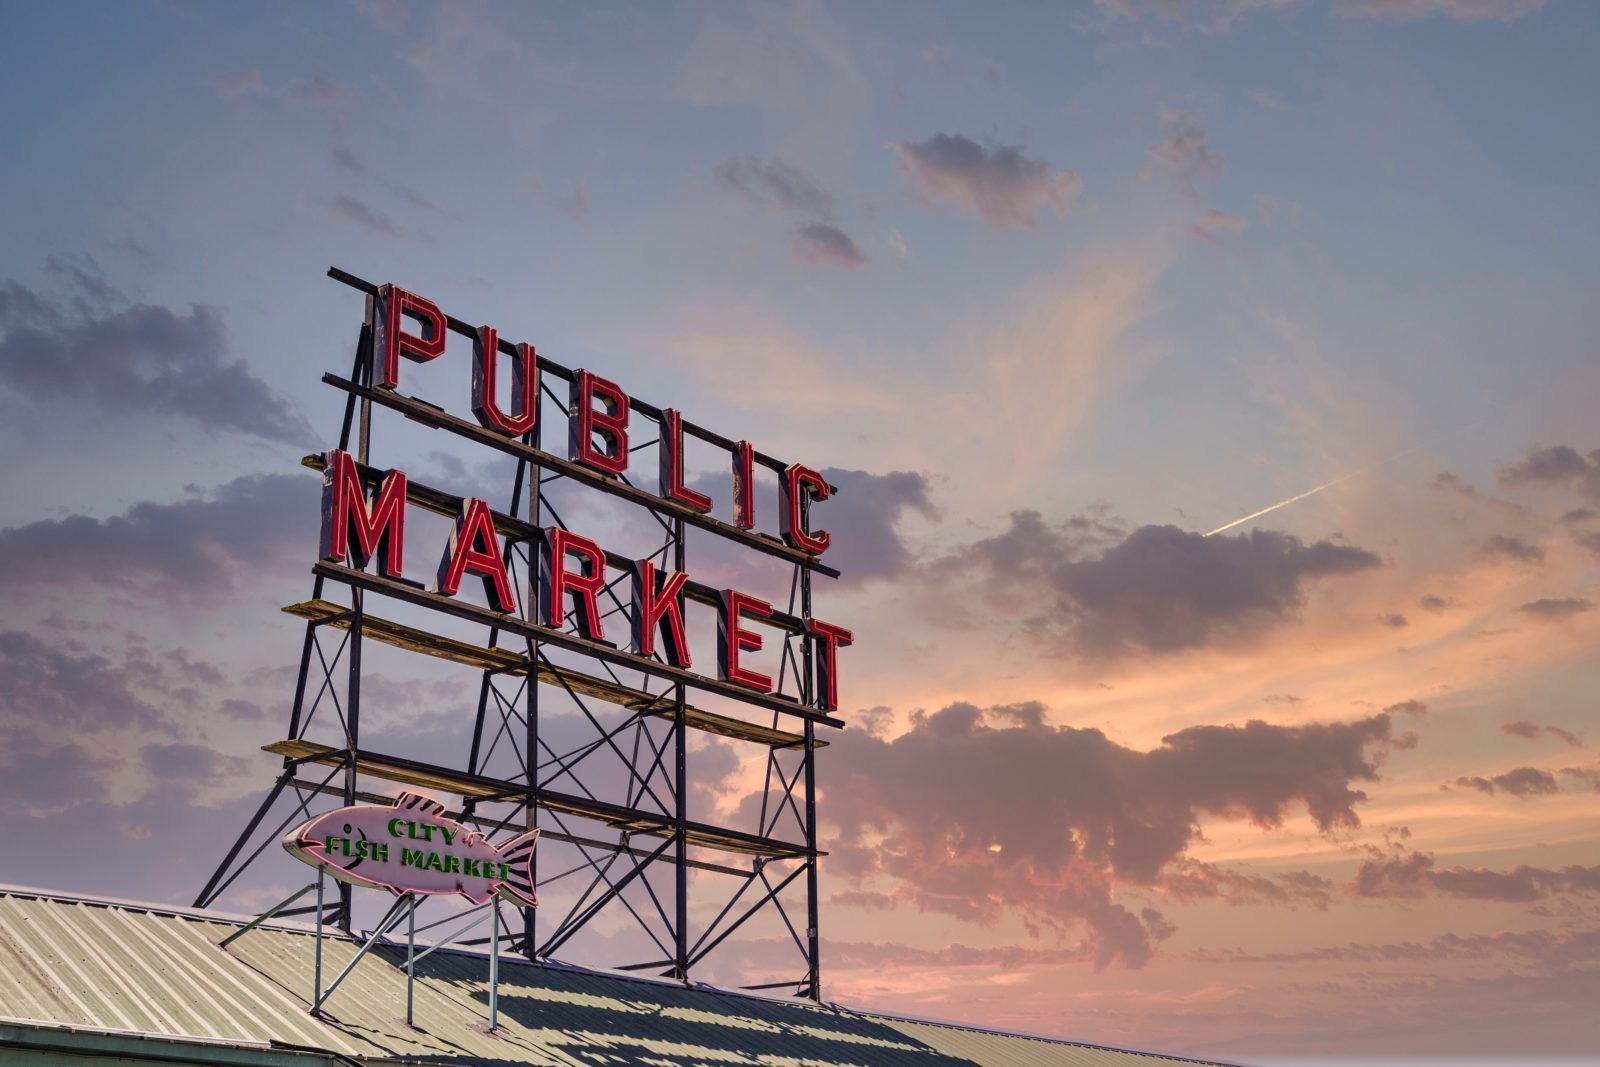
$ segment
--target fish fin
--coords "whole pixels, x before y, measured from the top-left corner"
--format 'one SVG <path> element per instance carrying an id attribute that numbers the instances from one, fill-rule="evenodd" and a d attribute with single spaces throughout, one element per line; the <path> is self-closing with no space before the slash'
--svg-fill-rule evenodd
<path id="1" fill-rule="evenodd" d="M 511 877 L 502 882 L 501 891 L 528 906 L 537 906 L 537 899 L 531 872 L 532 855 L 541 831 L 536 828 L 511 840 L 498 850 L 502 859 L 511 869 Z"/>
<path id="2" fill-rule="evenodd" d="M 440 814 L 446 811 L 446 806 L 433 798 L 420 794 L 407 792 L 402 794 L 395 804 L 395 809 L 412 810 L 425 814 Z"/>

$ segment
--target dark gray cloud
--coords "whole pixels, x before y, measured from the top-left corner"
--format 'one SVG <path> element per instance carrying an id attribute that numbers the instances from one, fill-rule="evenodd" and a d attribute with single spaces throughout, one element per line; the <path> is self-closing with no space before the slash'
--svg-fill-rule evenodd
<path id="1" fill-rule="evenodd" d="M 1037 228 L 1040 212 L 1047 206 L 1064 215 L 1081 182 L 1072 171 L 1055 172 L 1051 162 L 1026 158 L 1020 146 L 985 147 L 961 135 L 939 133 L 921 142 L 899 142 L 892 144 L 903 166 L 917 181 L 924 193 L 933 200 L 952 199 L 964 205 L 991 227 Z"/>
<path id="2" fill-rule="evenodd" d="M 1476 900 L 1507 902 L 1533 902 L 1558 894 L 1600 894 L 1600 866 L 1588 867 L 1572 865 L 1557 870 L 1519 865 L 1504 872 L 1460 866 L 1445 869 L 1437 868 L 1432 853 L 1412 851 L 1407 853 L 1378 854 L 1363 862 L 1349 889 L 1356 897 L 1414 899 L 1433 894 Z"/>
<path id="3" fill-rule="evenodd" d="M 1403 614 L 1395 613 L 1379 616 L 1379 621 L 1384 625 L 1393 628 L 1405 628 L 1408 624 L 1408 620 Z"/>
<path id="4" fill-rule="evenodd" d="M 905 575 L 916 562 L 897 528 L 901 519 L 913 513 L 935 519 L 939 514 L 930 497 L 931 488 L 925 475 L 900 470 L 881 474 L 827 467 L 821 473 L 838 492 L 813 507 L 812 528 L 830 533 L 831 545 L 823 560 L 841 571 L 841 583 L 851 585 L 869 580 L 894 578 Z M 781 581 L 781 589 L 788 590 L 787 569 L 769 558 L 735 548 L 723 538 L 711 536 L 696 537 L 691 529 L 692 558 L 699 567 L 714 566 L 717 582 L 744 588 L 740 581 L 768 582 Z M 727 474 L 705 474 L 691 479 L 691 487 L 706 494 L 719 504 L 728 496 Z M 758 511 L 768 504 L 759 500 Z"/>
<path id="5" fill-rule="evenodd" d="M 242 775 L 250 769 L 250 761 L 239 757 L 228 756 L 207 746 L 182 743 L 144 745 L 138 752 L 146 770 L 156 779 L 164 781 L 199 784 L 208 783 L 224 777 Z"/>
<path id="6" fill-rule="evenodd" d="M 1357 943 L 1290 952 L 1248 953 L 1236 950 L 1219 952 L 1203 950 L 1194 954 L 1194 958 L 1207 962 L 1234 963 L 1294 963 L 1324 961 L 1351 962 L 1408 962 L 1459 959 L 1481 960 L 1505 956 L 1544 961 L 1591 962 L 1600 957 L 1600 927 L 1563 934 L 1544 929 L 1465 935 L 1446 933 L 1427 942 Z"/>
<path id="7" fill-rule="evenodd" d="M 388 215 L 349 195 L 340 194 L 328 201 L 326 206 L 332 214 L 378 234 L 395 238 L 407 238 L 409 234 L 407 230 Z"/>
<path id="8" fill-rule="evenodd" d="M 71 402 L 109 412 L 182 417 L 212 431 L 245 432 L 272 440 L 302 445 L 311 438 L 309 426 L 287 401 L 250 373 L 244 361 L 228 361 L 225 329 L 218 309 L 194 305 L 185 316 L 152 304 L 127 304 L 93 272 L 75 268 L 75 290 L 67 307 L 12 280 L 0 287 L 0 385 L 26 400 Z"/>
<path id="9" fill-rule="evenodd" d="M 840 492 L 814 508 L 813 514 L 832 537 L 832 546 L 825 558 L 842 572 L 846 580 L 855 582 L 902 575 L 913 560 L 896 527 L 901 519 L 912 512 L 931 519 L 940 515 L 930 498 L 928 481 L 922 474 L 898 470 L 880 475 L 857 470 L 826 468 L 822 472 L 826 480 Z"/>
<path id="10" fill-rule="evenodd" d="M 1569 446 L 1560 445 L 1536 450 L 1520 463 L 1506 467 L 1497 472 L 1497 479 L 1501 485 L 1509 487 L 1527 486 L 1568 488 L 1592 500 L 1600 501 L 1600 450 L 1591 451 L 1586 457 Z"/>
<path id="11" fill-rule="evenodd" d="M 1517 538 L 1497 535 L 1488 539 L 1484 546 L 1486 552 L 1519 562 L 1530 563 L 1542 563 L 1545 559 L 1545 551 L 1536 545 L 1530 545 Z"/>
<path id="12" fill-rule="evenodd" d="M 1553 725 L 1541 725 L 1528 719 L 1521 719 L 1502 723 L 1499 727 L 1500 732 L 1507 735 L 1529 739 L 1535 739 L 1544 734 L 1557 737 L 1572 747 L 1585 747 L 1582 739 L 1572 732 Z"/>
<path id="13" fill-rule="evenodd" d="M 343 106 L 355 99 L 356 93 L 350 87 L 334 82 L 322 75 L 317 75 L 293 83 L 284 89 L 282 98 L 291 103 L 306 107 L 319 108 Z"/>
<path id="14" fill-rule="evenodd" d="M 317 535 L 319 482 L 308 474 L 242 476 L 214 491 L 170 503 L 141 502 L 123 514 L 102 519 L 79 515 L 0 530 L 0 586 L 77 585 L 87 583 L 100 588 L 131 589 L 203 600 L 220 600 L 232 594 L 238 577 L 292 561 L 305 563 L 313 557 Z"/>
<path id="15" fill-rule="evenodd" d="M 1205 814 L 1274 828 L 1301 807 L 1325 833 L 1360 825 L 1355 808 L 1366 796 L 1354 785 L 1377 779 L 1377 765 L 1392 739 L 1387 714 L 1349 723 L 1278 726 L 1255 720 L 1241 726 L 1199 726 L 1167 736 L 1150 752 L 1123 747 L 1098 730 L 1048 726 L 1038 703 L 983 709 L 959 702 L 932 714 L 915 713 L 909 731 L 891 740 L 849 730 L 832 751 L 825 809 L 840 828 L 833 869 L 855 881 L 892 882 L 896 897 L 923 909 L 989 925 L 1011 911 L 1039 929 L 1087 924 L 1089 954 L 1098 967 L 1116 961 L 1142 967 L 1169 926 L 1159 915 L 1137 915 L 1112 898 L 1118 885 L 1168 888 L 1176 899 L 1209 896 L 1319 902 L 1328 887 L 1317 880 L 1256 879 L 1189 862 L 1184 855 Z"/>
<path id="16" fill-rule="evenodd" d="M 1189 113 L 1164 112 L 1162 117 L 1167 129 L 1162 140 L 1147 149 L 1147 157 L 1168 169 L 1182 194 L 1197 205 L 1202 202 L 1196 187 L 1197 180 L 1220 173 L 1224 165 L 1222 157 L 1209 147 L 1207 131 L 1201 126 L 1197 117 Z"/>
<path id="17" fill-rule="evenodd" d="M 1414 698 L 1386 706 L 1383 711 L 1388 714 L 1406 714 L 1420 717 L 1428 711 L 1428 704 Z"/>
<path id="18" fill-rule="evenodd" d="M 367 165 L 363 159 L 351 150 L 339 147 L 333 154 L 334 165 L 341 171 L 367 178 L 385 190 L 411 206 L 437 214 L 445 214 L 444 209 L 434 201 L 424 196 L 409 186 L 392 179 L 386 174 Z"/>
<path id="19" fill-rule="evenodd" d="M 1430 594 L 1422 596 L 1419 600 L 1419 606 L 1425 610 L 1436 613 L 1447 610 L 1453 604 L 1449 599 Z"/>
<path id="20" fill-rule="evenodd" d="M 1013 513 L 1009 531 L 970 546 L 942 564 L 947 568 L 967 571 L 983 583 L 987 596 L 1024 615 L 1024 624 L 1041 635 L 1069 638 L 1083 651 L 1106 656 L 1138 648 L 1162 653 L 1202 647 L 1228 635 L 1253 631 L 1291 616 L 1303 601 L 1303 585 L 1316 579 L 1359 572 L 1379 566 L 1379 557 L 1361 548 L 1322 541 L 1309 545 L 1290 535 L 1258 529 L 1238 536 L 1206 536 L 1172 526 L 1144 526 L 1102 550 L 1096 558 L 1074 558 L 1105 543 L 1114 526 L 1081 517 L 1053 527 L 1034 511 Z M 1039 614 L 1041 603 L 1051 611 Z"/>
<path id="21" fill-rule="evenodd" d="M 182 705 L 194 699 L 194 692 L 181 670 L 174 672 L 171 663 L 151 656 L 136 648 L 127 652 L 120 664 L 73 641 L 47 640 L 14 629 L 0 633 L 0 720 L 15 726 L 48 726 L 87 730 L 132 727 L 149 730 L 160 728 L 166 704 Z"/>
<path id="22" fill-rule="evenodd" d="M 830 224 L 817 222 L 803 225 L 792 232 L 790 242 L 792 255 L 801 262 L 812 265 L 832 267 L 849 270 L 867 265 L 871 262 L 859 249 L 852 238 L 842 230 Z"/>
<path id="23" fill-rule="evenodd" d="M 104 801 L 109 794 L 108 781 L 121 762 L 117 757 L 92 754 L 79 744 L 49 745 L 17 728 L 0 734 L 0 800 L 7 812 L 40 820 L 77 804 Z M 0 656 L 6 639 L 9 635 L 0 635 Z M 0 675 L 7 671 L 7 663 L 0 660 Z"/>
<path id="24" fill-rule="evenodd" d="M 1504 773 L 1485 778 L 1481 776 L 1464 776 L 1454 779 L 1452 784 L 1457 787 L 1474 789 L 1489 795 L 1502 792 L 1521 798 L 1559 793 L 1560 788 L 1554 775 L 1547 771 L 1531 767 L 1519 767 Z"/>
<path id="25" fill-rule="evenodd" d="M 760 206 L 809 215 L 821 219 L 831 218 L 835 205 L 834 198 L 813 175 L 800 168 L 775 157 L 768 161 L 749 154 L 730 157 L 718 165 L 713 172 L 714 180 L 723 188 L 741 194 Z"/>
<path id="26" fill-rule="evenodd" d="M 1491 20 L 1507 22 L 1536 13 L 1543 8 L 1546 0 L 1335 0 L 1332 10 L 1335 15 L 1393 21 L 1409 21 L 1441 14 L 1465 23 Z"/>
<path id="27" fill-rule="evenodd" d="M 1522 605 L 1519 610 L 1527 614 L 1540 618 L 1555 621 L 1561 621 L 1593 609 L 1594 603 L 1586 599 L 1574 597 L 1564 598 L 1542 598 Z"/>

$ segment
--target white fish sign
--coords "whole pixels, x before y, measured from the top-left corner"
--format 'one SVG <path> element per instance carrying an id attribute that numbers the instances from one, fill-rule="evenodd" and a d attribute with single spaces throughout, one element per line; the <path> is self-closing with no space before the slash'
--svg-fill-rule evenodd
<path id="1" fill-rule="evenodd" d="M 421 794 L 405 793 L 392 805 L 355 805 L 324 812 L 284 835 L 282 844 L 289 853 L 347 883 L 387 889 L 394 893 L 446 894 L 459 892 L 473 903 L 482 903 L 497 893 L 525 906 L 537 905 L 531 863 L 540 830 L 530 830 L 497 847 L 479 832 L 445 817 L 445 805 Z"/>

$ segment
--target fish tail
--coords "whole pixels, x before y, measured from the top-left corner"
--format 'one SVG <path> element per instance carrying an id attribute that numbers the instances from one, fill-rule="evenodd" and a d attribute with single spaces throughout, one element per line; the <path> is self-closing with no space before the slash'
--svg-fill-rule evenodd
<path id="1" fill-rule="evenodd" d="M 502 883 L 503 892 L 529 906 L 537 906 L 537 899 L 531 872 L 531 861 L 540 830 L 536 828 L 513 839 L 498 851 L 503 860 L 511 869 L 511 876 Z"/>

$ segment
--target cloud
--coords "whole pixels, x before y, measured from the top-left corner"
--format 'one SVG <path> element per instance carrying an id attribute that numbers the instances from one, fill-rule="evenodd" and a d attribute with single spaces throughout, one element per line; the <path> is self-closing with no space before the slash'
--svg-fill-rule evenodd
<path id="1" fill-rule="evenodd" d="M 1335 15 L 1394 21 L 1409 21 L 1439 14 L 1465 22 L 1492 20 L 1508 22 L 1537 13 L 1543 8 L 1545 0 L 1335 0 L 1332 10 Z"/>
<path id="2" fill-rule="evenodd" d="M 850 581 L 894 577 L 906 571 L 912 558 L 895 526 L 904 516 L 914 512 L 932 520 L 940 514 L 930 500 L 928 480 L 919 473 L 899 471 L 878 475 L 856 470 L 825 468 L 823 477 L 840 492 L 812 511 L 819 525 L 825 527 L 834 539 L 826 558 Z"/>
<path id="3" fill-rule="evenodd" d="M 1483 959 L 1499 956 L 1521 957 L 1541 961 L 1593 961 L 1600 946 L 1600 927 L 1561 934 L 1542 929 L 1463 935 L 1446 933 L 1427 942 L 1357 943 L 1288 952 L 1250 953 L 1235 951 L 1221 952 L 1201 951 L 1194 957 L 1209 962 L 1242 963 L 1366 962 L 1408 962 L 1450 959 Z"/>
<path id="4" fill-rule="evenodd" d="M 141 760 L 151 776 L 161 781 L 191 783 L 208 783 L 224 777 L 241 775 L 249 771 L 250 761 L 237 757 L 227 756 L 207 746 L 181 743 L 144 745 L 139 751 Z"/>
<path id="5" fill-rule="evenodd" d="M 1408 854 L 1377 855 L 1363 862 L 1349 888 L 1352 894 L 1360 898 L 1415 899 L 1431 893 L 1464 899 L 1520 903 L 1537 901 L 1558 893 L 1600 893 L 1600 867 L 1567 866 L 1558 870 L 1518 865 L 1505 872 L 1459 866 L 1438 870 L 1433 854 L 1413 851 Z"/>
<path id="6" fill-rule="evenodd" d="M 1532 563 L 1543 563 L 1545 559 L 1545 551 L 1538 546 L 1526 544 L 1518 538 L 1497 535 L 1488 539 L 1484 546 L 1486 552 L 1519 562 Z"/>
<path id="7" fill-rule="evenodd" d="M 1430 594 L 1421 597 L 1418 602 L 1420 607 L 1429 612 L 1438 613 L 1447 610 L 1451 605 L 1451 600 Z"/>
<path id="8" fill-rule="evenodd" d="M 1428 704 L 1416 699 L 1410 699 L 1386 706 L 1383 711 L 1388 714 L 1405 714 L 1419 717 L 1425 715 L 1428 709 Z"/>
<path id="9" fill-rule="evenodd" d="M 1574 524 L 1588 521 L 1600 515 L 1600 511 L 1586 507 L 1580 507 L 1566 512 L 1557 520 L 1562 524 Z"/>
<path id="10" fill-rule="evenodd" d="M 398 0 L 354 0 L 355 9 L 375 27 L 384 32 L 394 34 L 403 30 L 408 17 L 408 9 Z"/>
<path id="11" fill-rule="evenodd" d="M 355 92 L 350 87 L 331 81 L 321 74 L 290 84 L 283 92 L 283 98 L 289 102 L 305 107 L 318 108 L 341 106 L 348 103 L 355 98 Z"/>
<path id="12" fill-rule="evenodd" d="M 123 727 L 158 728 L 164 714 L 153 698 L 164 698 L 180 705 L 195 699 L 179 669 L 138 649 L 129 650 L 121 665 L 70 642 L 47 642 L 21 631 L 0 631 L 0 720 L 13 724 L 32 723 L 83 730 L 113 729 Z"/>
<path id="13" fill-rule="evenodd" d="M 1379 620 L 1382 624 L 1391 628 L 1406 628 L 1409 624 L 1408 619 L 1403 614 L 1391 613 L 1379 617 Z"/>
<path id="14" fill-rule="evenodd" d="M 1584 742 L 1576 734 L 1556 726 L 1542 726 L 1528 719 L 1503 722 L 1498 728 L 1501 733 L 1530 740 L 1538 738 L 1542 733 L 1557 737 L 1572 747 L 1584 747 Z"/>
<path id="15" fill-rule="evenodd" d="M 219 76 L 210 78 L 205 81 L 216 91 L 219 96 L 230 97 L 245 95 L 259 95 L 263 90 L 263 84 L 259 69 L 250 69 L 237 76 Z"/>
<path id="16" fill-rule="evenodd" d="M 318 482 L 302 475 L 254 475 L 241 477 L 212 492 L 169 503 L 140 502 L 121 515 L 100 519 L 78 514 L 0 530 L 0 585 L 14 589 L 30 586 L 91 584 L 100 589 L 139 589 L 148 594 L 219 602 L 232 594 L 237 577 L 292 558 L 308 560 L 315 546 Z"/>
<path id="17" fill-rule="evenodd" d="M 528 187 L 551 207 L 571 221 L 578 222 L 588 217 L 590 205 L 585 186 L 577 181 L 572 184 L 570 193 L 562 194 L 551 189 L 542 181 L 536 177 L 530 177 L 527 181 Z"/>
<path id="18" fill-rule="evenodd" d="M 1036 632 L 1068 637 L 1087 652 L 1110 655 L 1137 648 L 1164 653 L 1205 646 L 1226 635 L 1254 631 L 1290 617 L 1303 601 L 1303 585 L 1318 578 L 1352 574 L 1379 566 L 1379 557 L 1361 548 L 1324 541 L 1309 545 L 1290 535 L 1257 529 L 1245 535 L 1208 537 L 1172 526 L 1143 526 L 1089 558 L 1075 558 L 1096 545 L 1082 516 L 1058 528 L 1047 525 L 1036 511 L 1013 512 L 1009 531 L 970 546 L 944 564 L 977 575 L 990 599 L 998 597 L 1014 610 L 1053 600 L 1053 613 L 1023 620 Z"/>
<path id="19" fill-rule="evenodd" d="M 1162 119 L 1167 127 L 1166 135 L 1161 141 L 1147 149 L 1147 157 L 1168 169 L 1185 197 L 1198 204 L 1200 200 L 1195 184 L 1199 179 L 1220 173 L 1224 165 L 1223 157 L 1208 146 L 1208 135 L 1194 114 L 1163 110 Z"/>
<path id="20" fill-rule="evenodd" d="M 408 236 L 408 231 L 386 214 L 370 207 L 363 202 L 351 196 L 340 194 L 328 201 L 326 206 L 330 212 L 337 216 L 381 235 L 396 238 L 404 238 Z"/>
<path id="21" fill-rule="evenodd" d="M 939 133 L 919 143 L 896 142 L 890 145 L 897 152 L 903 167 L 917 180 L 926 194 L 934 200 L 955 199 L 979 216 L 987 225 L 997 229 L 1009 226 L 1036 229 L 1039 214 L 1047 205 L 1063 216 L 1082 182 L 1072 171 L 1053 172 L 1050 162 L 1026 158 L 1020 147 L 997 146 L 989 150 L 963 136 Z"/>
<path id="22" fill-rule="evenodd" d="M 1520 798 L 1559 793 L 1560 789 L 1554 774 L 1534 767 L 1521 767 L 1487 778 L 1476 776 L 1456 778 L 1452 784 L 1458 787 L 1475 789 L 1488 795 L 1494 795 L 1498 790 Z"/>
<path id="23" fill-rule="evenodd" d="M 1594 603 L 1586 599 L 1574 597 L 1564 598 L 1542 598 L 1522 605 L 1518 610 L 1536 617 L 1553 621 L 1562 621 L 1593 609 Z"/>
<path id="24" fill-rule="evenodd" d="M 101 280 L 80 272 L 70 310 L 12 280 L 0 287 L 0 384 L 22 398 L 39 401 L 66 401 L 110 412 L 180 416 L 213 431 L 244 432 L 272 440 L 303 445 L 312 437 L 309 426 L 291 404 L 250 373 L 244 361 L 227 361 L 226 332 L 218 309 L 193 304 L 186 316 L 152 304 L 127 304 Z"/>
<path id="25" fill-rule="evenodd" d="M 1240 232 L 1249 225 L 1247 220 L 1213 208 L 1205 211 L 1195 220 L 1198 227 L 1208 235 L 1220 230 L 1235 232 Z"/>
<path id="26" fill-rule="evenodd" d="M 871 261 L 863 255 L 851 237 L 837 227 L 823 223 L 810 223 L 797 228 L 791 235 L 791 250 L 797 260 L 811 265 L 830 266 L 848 270 L 867 265 Z"/>
<path id="27" fill-rule="evenodd" d="M 317 108 L 343 106 L 356 98 L 356 91 L 345 85 L 334 82 L 320 74 L 291 83 L 280 90 L 267 90 L 258 69 L 250 69 L 239 75 L 213 77 L 205 80 L 221 97 L 270 96 L 298 106 Z"/>
<path id="28" fill-rule="evenodd" d="M 1174 893 L 1313 898 L 1324 886 L 1312 880 L 1296 888 L 1281 880 L 1234 879 L 1213 868 L 1181 862 L 1204 814 L 1276 828 L 1301 807 L 1324 833 L 1360 825 L 1355 808 L 1366 796 L 1352 785 L 1377 779 L 1377 763 L 1391 738 L 1387 714 L 1349 723 L 1279 726 L 1253 720 L 1242 726 L 1196 726 L 1169 735 L 1153 750 L 1141 751 L 1112 742 L 1100 730 L 1047 725 L 1040 704 L 1027 703 L 984 709 L 957 702 L 931 714 L 915 712 L 908 732 L 890 740 L 850 731 L 832 749 L 826 810 L 840 828 L 834 869 L 869 889 L 893 884 L 896 895 L 921 909 L 991 926 L 1005 913 L 1017 913 L 1025 922 L 1062 931 L 1080 921 L 1088 925 L 1087 946 L 1097 968 L 1118 960 L 1131 967 L 1143 966 L 1170 925 L 1157 913 L 1137 915 L 1112 898 L 1117 886 L 1172 887 Z"/>
<path id="29" fill-rule="evenodd" d="M 715 182 L 725 189 L 739 193 L 758 205 L 805 214 L 821 219 L 831 218 L 834 208 L 834 198 L 813 175 L 776 157 L 768 161 L 747 154 L 730 157 L 718 165 L 713 172 Z"/>
<path id="30" fill-rule="evenodd" d="M 1118 19 L 1134 19 L 1154 15 L 1164 21 L 1185 23 L 1206 32 L 1226 31 L 1239 19 L 1259 10 L 1274 10 L 1295 6 L 1301 0 L 1094 0 L 1095 9 L 1106 18 L 1108 24 Z"/>
<path id="31" fill-rule="evenodd" d="M 363 159 L 348 148 L 336 148 L 333 154 L 335 167 L 344 172 L 368 178 L 393 195 L 414 207 L 441 215 L 445 214 L 444 209 L 434 201 L 424 196 L 405 184 L 392 180 L 384 173 L 368 166 Z"/>
<path id="32" fill-rule="evenodd" d="M 1501 485 L 1509 487 L 1527 486 L 1568 488 L 1591 500 L 1600 501 L 1600 450 L 1591 451 L 1586 458 L 1565 444 L 1536 450 L 1520 463 L 1500 469 L 1495 476 Z"/>

